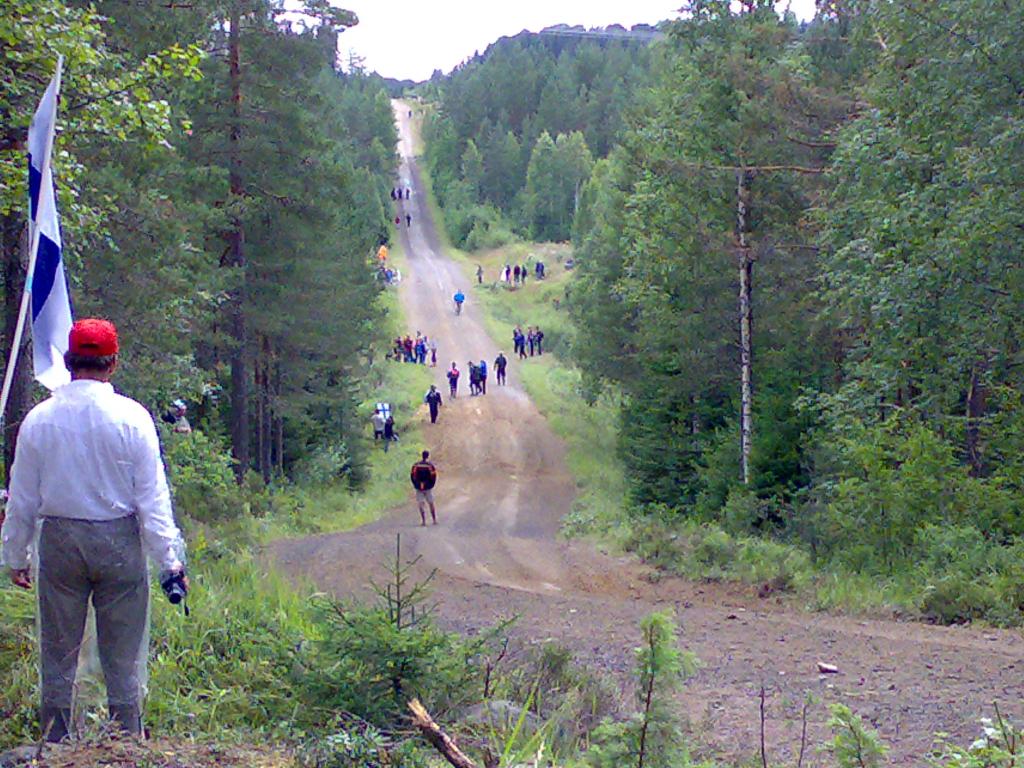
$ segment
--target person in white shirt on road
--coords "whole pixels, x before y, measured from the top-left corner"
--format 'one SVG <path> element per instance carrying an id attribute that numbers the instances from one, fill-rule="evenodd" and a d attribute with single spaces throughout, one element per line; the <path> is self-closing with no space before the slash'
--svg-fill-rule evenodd
<path id="1" fill-rule="evenodd" d="M 2 529 L 2 563 L 8 567 L 14 585 L 32 588 L 31 557 L 36 556 L 40 643 L 41 693 L 40 723 L 45 740 L 59 741 L 69 735 L 76 672 L 90 598 L 96 613 L 98 651 L 106 683 L 110 717 L 131 734 L 141 734 L 141 694 L 145 675 L 149 590 L 145 555 L 153 559 L 161 570 L 161 581 L 172 575 L 188 590 L 184 569 L 184 544 L 174 520 L 154 420 L 140 403 L 115 393 L 109 381 L 117 365 L 118 343 L 116 328 L 107 320 L 87 319 L 74 323 L 65 360 L 73 379 L 29 412 L 21 426 L 11 473 L 7 514 Z"/>

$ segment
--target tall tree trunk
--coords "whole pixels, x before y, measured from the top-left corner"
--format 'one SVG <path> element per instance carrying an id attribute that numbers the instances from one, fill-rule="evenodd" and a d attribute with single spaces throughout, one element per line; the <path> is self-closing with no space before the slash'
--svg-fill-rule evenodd
<path id="1" fill-rule="evenodd" d="M 272 348 L 270 340 L 265 336 L 261 336 L 260 347 L 260 359 L 258 366 L 260 372 L 259 395 L 260 405 L 258 430 L 259 434 L 258 449 L 259 453 L 258 460 L 264 483 L 269 484 L 273 474 L 272 454 L 273 436 L 272 420 L 274 400 L 271 389 Z"/>
<path id="2" fill-rule="evenodd" d="M 3 261 L 4 319 L 4 348 L 10 352 L 24 290 L 27 260 L 27 231 L 22 217 L 12 213 L 0 218 L 0 257 Z M 27 335 L 23 338 L 22 347 L 17 356 L 17 363 L 5 415 L 3 438 L 4 444 L 4 486 L 8 486 L 10 469 L 13 462 L 18 430 L 31 405 L 31 384 L 30 367 L 27 357 L 29 353 Z"/>
<path id="3" fill-rule="evenodd" d="M 744 169 L 737 173 L 737 220 L 736 237 L 739 266 L 739 298 L 741 385 L 741 419 L 740 428 L 741 470 L 743 483 L 749 486 L 751 479 L 750 464 L 753 426 L 752 409 L 753 398 L 752 381 L 752 277 L 753 261 L 749 240 L 750 227 L 749 212 L 754 171 Z"/>
<path id="4" fill-rule="evenodd" d="M 229 249 L 227 261 L 229 268 L 236 270 L 236 286 L 227 305 L 229 331 L 232 338 L 232 348 L 230 358 L 231 375 L 230 408 L 230 431 L 236 479 L 241 482 L 250 464 L 249 372 L 247 356 L 248 350 L 246 321 L 244 312 L 246 259 L 244 229 L 241 221 L 237 220 L 227 238 Z M 231 119 L 229 127 L 229 184 L 232 201 L 237 204 L 243 193 L 241 162 L 242 101 L 240 51 L 240 12 L 238 2 L 231 5 L 229 21 L 229 78 L 231 109 Z"/>
<path id="5" fill-rule="evenodd" d="M 276 470 L 278 476 L 283 476 L 284 448 L 284 431 L 283 418 L 279 411 L 275 410 L 273 416 L 275 445 L 274 446 L 274 459 Z M 279 362 L 275 361 L 273 368 L 273 381 L 274 403 L 281 403 L 281 367 Z"/>
<path id="6" fill-rule="evenodd" d="M 966 414 L 965 447 L 966 454 L 970 467 L 970 476 L 979 478 L 985 472 L 979 442 L 979 422 L 984 416 L 986 408 L 987 394 L 982 378 L 988 366 L 988 360 L 982 358 L 972 367 L 970 380 L 966 398 Z"/>

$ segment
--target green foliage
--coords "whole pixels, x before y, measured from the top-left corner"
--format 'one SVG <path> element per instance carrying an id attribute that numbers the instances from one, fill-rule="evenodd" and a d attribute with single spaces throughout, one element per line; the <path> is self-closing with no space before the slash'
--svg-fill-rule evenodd
<path id="1" fill-rule="evenodd" d="M 648 508 L 641 511 L 630 527 L 625 546 L 647 562 L 691 579 L 711 581 L 731 580 L 757 585 L 781 592 L 806 588 L 812 581 L 814 572 L 810 557 L 798 547 L 751 535 L 735 537 L 716 526 L 678 518 L 663 508 Z"/>
<path id="2" fill-rule="evenodd" d="M 427 587 L 432 573 L 423 581 L 413 581 L 414 569 L 419 559 L 402 563 L 399 543 L 395 561 L 390 565 L 389 583 L 374 588 L 378 599 L 374 605 L 348 605 L 327 599 L 320 605 L 319 616 L 327 628 L 317 645 L 318 664 L 308 674 L 308 684 L 320 702 L 333 709 L 360 713 L 361 717 L 379 727 L 396 727 L 406 716 L 406 706 L 410 699 L 418 697 L 431 712 L 444 712 L 471 695 L 470 681 L 477 673 L 474 663 L 484 641 L 467 642 L 455 634 L 435 628 L 427 602 Z"/>
<path id="3" fill-rule="evenodd" d="M 512 234 L 532 233 L 542 239 L 567 240 L 581 186 L 589 172 L 591 153 L 603 157 L 612 147 L 634 93 L 648 80 L 648 44 L 648 29 L 632 39 L 583 40 L 567 36 L 541 36 L 528 33 L 501 40 L 445 78 L 432 80 L 423 90 L 426 97 L 436 102 L 425 123 L 426 158 L 449 236 L 455 245 L 473 250 L 510 243 Z M 468 235 L 482 228 L 499 232 L 500 236 Z M 497 223 L 478 224 L 481 219 Z"/>
<path id="4" fill-rule="evenodd" d="M 691 764 L 671 709 L 672 694 L 678 687 L 682 679 L 696 671 L 695 657 L 679 651 L 674 620 L 665 612 L 648 615 L 641 623 L 642 645 L 636 649 L 636 713 L 625 721 L 606 721 L 594 731 L 592 745 L 585 755 L 588 765 L 598 768 L 618 768 L 631 765 L 637 768 L 674 768 Z"/>
<path id="5" fill-rule="evenodd" d="M 12 585 L 7 578 L 0 585 L 0 748 L 28 743 L 37 738 L 36 724 L 37 716 L 35 696 L 38 686 L 36 623 L 35 619 L 36 603 L 35 595 Z"/>
<path id="6" fill-rule="evenodd" d="M 173 490 L 175 507 L 178 513 L 200 522 L 209 523 L 232 519 L 247 512 L 232 471 L 230 455 L 219 441 L 196 429 L 188 434 L 179 434 L 167 431 L 163 434 L 164 454 L 167 465 L 169 482 Z"/>
<path id="7" fill-rule="evenodd" d="M 569 239 L 572 220 L 582 186 L 589 176 L 593 160 L 582 133 L 560 134 L 553 140 L 545 131 L 537 139 L 528 163 L 524 214 L 534 239 L 544 241 L 564 241 Z"/>
<path id="8" fill-rule="evenodd" d="M 929 761 L 929 765 L 939 768 L 1012 768 L 1018 764 L 1024 751 L 1024 730 L 1004 719 L 997 708 L 994 720 L 990 718 L 981 718 L 981 736 L 967 747 L 951 744 L 944 740 L 940 747 L 941 755 Z"/>
<path id="9" fill-rule="evenodd" d="M 833 704 L 829 706 L 830 716 L 827 724 L 832 731 L 833 737 L 826 747 L 833 755 L 839 768 L 879 768 L 885 764 L 884 759 L 888 750 L 879 737 L 876 731 L 865 725 L 861 718 L 843 704 Z"/>
<path id="10" fill-rule="evenodd" d="M 302 768 L 387 768 L 392 765 L 404 768 L 425 768 L 428 764 L 418 748 L 409 742 L 401 742 L 396 746 L 382 733 L 371 725 L 351 716 L 341 716 L 327 734 L 311 739 L 299 752 L 298 761 Z"/>

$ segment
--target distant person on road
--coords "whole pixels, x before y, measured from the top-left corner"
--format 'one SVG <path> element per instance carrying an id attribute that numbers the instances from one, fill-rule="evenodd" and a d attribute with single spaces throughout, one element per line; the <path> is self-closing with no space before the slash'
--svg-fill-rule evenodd
<path id="1" fill-rule="evenodd" d="M 508 361 L 503 352 L 500 352 L 494 363 L 496 374 L 497 382 L 500 386 L 504 386 L 506 383 L 506 370 Z"/>
<path id="2" fill-rule="evenodd" d="M 528 272 L 525 264 L 520 267 L 521 275 L 521 285 L 525 286 L 528 274 Z"/>
<path id="3" fill-rule="evenodd" d="M 479 370 L 476 364 L 471 361 L 467 361 L 467 367 L 469 371 L 470 389 L 471 397 L 479 394 L 480 385 L 479 374 Z"/>
<path id="4" fill-rule="evenodd" d="M 416 493 L 417 506 L 421 516 L 421 525 L 426 527 L 426 515 L 425 505 L 429 505 L 432 520 L 433 524 L 437 525 L 436 512 L 432 491 L 436 483 L 437 477 L 436 467 L 429 460 L 429 451 L 423 450 L 421 460 L 412 465 L 410 478 Z"/>
<path id="5" fill-rule="evenodd" d="M 446 375 L 448 379 L 450 390 L 450 395 L 452 398 L 456 398 L 457 394 L 460 372 L 457 368 L 456 363 L 452 362 L 450 370 L 448 371 Z"/>
<path id="6" fill-rule="evenodd" d="M 506 264 L 503 269 L 502 276 L 502 281 L 508 285 L 511 280 L 511 268 L 509 264 Z"/>
<path id="7" fill-rule="evenodd" d="M 407 227 L 411 227 L 411 218 L 412 220 L 411 214 L 406 213 L 406 217 Z"/>
<path id="8" fill-rule="evenodd" d="M 431 360 L 430 367 L 436 367 L 437 361 L 437 345 L 435 340 L 432 337 L 429 342 L 430 358 Z"/>
<path id="9" fill-rule="evenodd" d="M 535 352 L 536 336 L 533 327 L 528 327 L 526 342 L 529 348 L 529 356 L 533 357 Z"/>
<path id="10" fill-rule="evenodd" d="M 435 385 L 431 383 L 429 390 L 424 397 L 424 402 L 428 405 L 432 424 L 436 423 L 439 411 L 442 404 L 442 398 L 440 392 L 438 392 Z"/>
<path id="11" fill-rule="evenodd" d="M 536 327 L 534 331 L 534 338 L 538 356 L 543 355 L 543 344 L 544 334 L 540 328 Z"/>
<path id="12" fill-rule="evenodd" d="M 513 273 L 514 285 L 518 285 L 520 281 L 520 268 L 518 264 L 513 268 Z"/>
<path id="13" fill-rule="evenodd" d="M 487 365 L 484 360 L 480 360 L 478 366 L 478 374 L 480 390 L 481 394 L 486 395 L 486 388 L 488 373 Z"/>
<path id="14" fill-rule="evenodd" d="M 544 265 L 542 261 L 537 261 L 535 265 L 535 277 L 538 279 L 544 279 L 545 275 L 545 270 Z"/>
<path id="15" fill-rule="evenodd" d="M 457 315 L 460 315 L 461 313 L 462 306 L 465 300 L 465 296 L 460 289 L 454 294 L 453 298 L 455 305 L 455 311 Z"/>
<path id="16" fill-rule="evenodd" d="M 482 284 L 483 280 L 483 274 L 484 274 L 482 266 L 478 264 L 476 270 L 476 275 L 478 282 L 478 284 Z"/>
<path id="17" fill-rule="evenodd" d="M 405 190 L 405 198 L 406 200 L 410 199 L 410 195 L 411 191 L 410 188 L 406 187 Z"/>
<path id="18" fill-rule="evenodd" d="M 396 215 L 395 219 L 395 223 L 396 227 L 400 226 L 400 220 L 401 222 L 400 216 L 398 216 Z"/>

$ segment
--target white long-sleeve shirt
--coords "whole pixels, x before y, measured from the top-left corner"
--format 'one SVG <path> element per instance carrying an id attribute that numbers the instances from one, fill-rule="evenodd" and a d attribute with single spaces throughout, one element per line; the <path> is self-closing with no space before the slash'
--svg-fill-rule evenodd
<path id="1" fill-rule="evenodd" d="M 144 545 L 149 555 L 163 570 L 175 567 L 183 554 L 182 538 L 173 518 L 170 497 L 153 419 L 140 403 L 116 393 L 109 383 L 80 379 L 56 389 L 51 397 L 31 410 L 20 427 L 15 458 L 11 471 L 6 520 L 2 526 L 3 563 L 14 570 L 28 567 L 38 517 L 58 517 L 106 522 L 137 513 Z"/>

